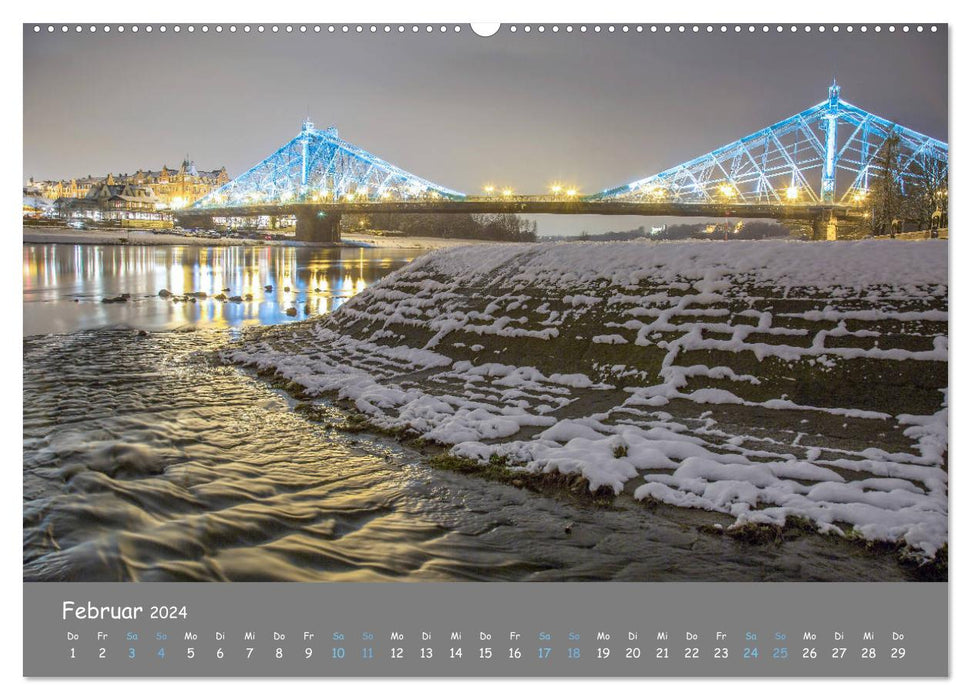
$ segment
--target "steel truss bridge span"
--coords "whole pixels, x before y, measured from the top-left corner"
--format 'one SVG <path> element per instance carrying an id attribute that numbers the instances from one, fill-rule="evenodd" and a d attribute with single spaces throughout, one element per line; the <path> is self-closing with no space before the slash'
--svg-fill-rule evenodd
<path id="1" fill-rule="evenodd" d="M 869 113 L 842 100 L 835 80 L 826 101 L 727 145 L 654 175 L 583 197 L 556 187 L 552 195 L 513 195 L 508 189 L 489 197 L 468 196 L 408 172 L 340 138 L 335 127 L 319 130 L 307 119 L 297 136 L 246 172 L 178 213 L 177 218 L 188 225 L 218 217 L 239 217 L 296 215 L 298 238 L 321 241 L 339 241 L 341 216 L 354 213 L 587 214 L 699 217 L 765 218 L 812 221 L 814 237 L 835 238 L 837 221 L 865 216 L 872 180 L 881 177 L 892 152 L 895 185 L 905 194 L 910 188 L 927 189 L 929 181 L 944 183 L 932 189 L 946 197 L 948 145 Z"/>

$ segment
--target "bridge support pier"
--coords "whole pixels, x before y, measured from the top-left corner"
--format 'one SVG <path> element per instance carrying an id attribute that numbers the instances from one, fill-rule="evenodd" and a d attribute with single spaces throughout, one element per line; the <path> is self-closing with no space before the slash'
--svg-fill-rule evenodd
<path id="1" fill-rule="evenodd" d="M 837 240 L 837 221 L 833 211 L 821 213 L 814 218 L 812 224 L 812 240 Z"/>
<path id="2" fill-rule="evenodd" d="M 300 241 L 327 243 L 339 243 L 341 239 L 340 232 L 341 214 L 331 213 L 310 210 L 306 212 L 299 212 L 296 216 L 296 239 Z"/>
<path id="3" fill-rule="evenodd" d="M 214 228 L 214 224 L 213 217 L 208 215 L 189 214 L 177 214 L 175 217 L 175 223 L 184 228 L 190 228 L 210 230 Z"/>

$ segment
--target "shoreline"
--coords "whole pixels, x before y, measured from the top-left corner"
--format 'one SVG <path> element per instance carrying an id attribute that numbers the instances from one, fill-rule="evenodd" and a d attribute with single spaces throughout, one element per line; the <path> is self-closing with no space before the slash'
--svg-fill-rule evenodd
<path id="1" fill-rule="evenodd" d="M 80 230 L 65 228 L 24 226 L 22 244 L 114 245 L 153 245 L 174 246 L 178 245 L 201 246 L 273 246 L 315 248 L 384 248 L 428 250 L 465 245 L 496 243 L 492 241 L 465 239 L 443 239 L 427 237 L 388 237 L 364 233 L 344 237 L 340 243 L 321 243 L 284 239 L 264 240 L 242 239 L 225 237 L 213 238 L 152 232 L 146 229 L 112 229 Z"/>
<path id="2" fill-rule="evenodd" d="M 757 540 L 782 538 L 793 527 L 894 549 L 917 563 L 935 561 L 947 541 L 946 373 L 947 351 L 946 243 L 899 247 L 892 242 L 864 241 L 821 246 L 783 242 L 736 243 L 730 248 L 700 243 L 647 246 L 632 244 L 520 245 L 441 251 L 423 257 L 358 294 L 334 314 L 316 323 L 263 331 L 222 354 L 225 360 L 274 378 L 306 400 L 348 401 L 371 428 L 444 448 L 439 466 L 464 473 L 482 473 L 498 480 L 563 479 L 598 500 L 628 495 L 635 500 L 727 514 L 734 520 L 724 533 Z"/>

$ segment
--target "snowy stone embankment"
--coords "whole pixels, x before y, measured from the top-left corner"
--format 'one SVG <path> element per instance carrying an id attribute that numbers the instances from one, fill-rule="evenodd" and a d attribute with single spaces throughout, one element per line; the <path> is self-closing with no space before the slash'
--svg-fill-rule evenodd
<path id="1" fill-rule="evenodd" d="M 447 445 L 454 455 L 481 461 L 500 459 L 516 470 L 583 475 L 591 488 L 731 515 L 736 525 L 783 525 L 788 517 L 810 520 L 820 531 L 902 544 L 917 557 L 931 558 L 947 542 L 947 242 L 862 241 L 822 243 L 764 242 L 649 244 L 645 243 L 498 245 L 442 250 L 427 254 L 354 298 L 330 318 L 268 331 L 226 352 L 229 360 L 271 371 L 302 386 L 310 395 L 342 398 L 380 428 L 405 432 Z"/>

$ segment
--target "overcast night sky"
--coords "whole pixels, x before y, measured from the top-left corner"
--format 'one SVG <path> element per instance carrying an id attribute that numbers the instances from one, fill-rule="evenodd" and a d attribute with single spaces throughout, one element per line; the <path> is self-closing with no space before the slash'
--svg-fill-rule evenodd
<path id="1" fill-rule="evenodd" d="M 477 37 L 464 25 L 461 33 L 302 34 L 158 33 L 37 34 L 24 28 L 24 178 L 66 178 L 178 165 L 187 152 L 201 170 L 225 166 L 232 178 L 296 135 L 307 112 L 319 128 L 336 124 L 342 137 L 422 177 L 463 192 L 478 193 L 487 181 L 521 193 L 542 193 L 556 179 L 590 193 L 664 170 L 823 101 L 834 74 L 848 102 L 927 135 L 948 141 L 947 38 L 944 27 L 936 33 L 809 33 L 730 34 L 599 33 L 510 33 L 507 26 L 492 38 Z M 605 217 L 541 218 L 541 234 L 629 228 L 645 220 Z"/>

